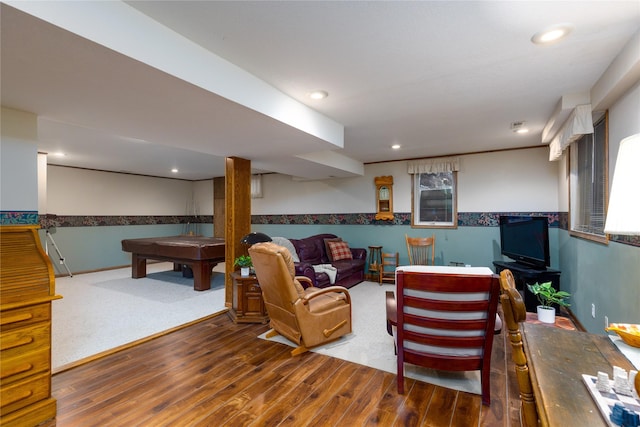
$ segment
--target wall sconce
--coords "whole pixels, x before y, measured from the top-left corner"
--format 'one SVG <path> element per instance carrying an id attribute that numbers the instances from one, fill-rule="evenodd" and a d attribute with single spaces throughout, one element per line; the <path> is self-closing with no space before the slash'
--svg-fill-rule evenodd
<path id="1" fill-rule="evenodd" d="M 608 234 L 627 235 L 640 235 L 640 198 L 638 194 L 640 182 L 640 133 L 622 139 L 619 148 L 611 190 L 604 232 Z"/>

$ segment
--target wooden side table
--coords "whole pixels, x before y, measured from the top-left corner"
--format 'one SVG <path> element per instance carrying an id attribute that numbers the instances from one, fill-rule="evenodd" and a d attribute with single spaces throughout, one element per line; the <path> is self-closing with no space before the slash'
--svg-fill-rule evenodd
<path id="1" fill-rule="evenodd" d="M 242 276 L 236 271 L 230 273 L 233 283 L 232 290 L 233 288 L 232 306 L 228 312 L 231 319 L 234 323 L 266 323 L 270 320 L 266 311 L 260 287 L 256 275 Z"/>

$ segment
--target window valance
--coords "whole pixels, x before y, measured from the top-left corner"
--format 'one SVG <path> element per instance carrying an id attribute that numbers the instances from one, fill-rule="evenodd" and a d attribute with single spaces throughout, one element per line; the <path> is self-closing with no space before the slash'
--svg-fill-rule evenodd
<path id="1" fill-rule="evenodd" d="M 437 173 L 458 171 L 460 167 L 460 161 L 459 157 L 445 157 L 441 158 L 426 159 L 413 161 L 408 161 L 408 174 L 431 173 Z"/>
<path id="2" fill-rule="evenodd" d="M 576 107 L 571 114 L 563 126 L 552 140 L 549 146 L 550 150 L 549 160 L 554 161 L 559 159 L 566 148 L 585 134 L 590 134 L 594 132 L 592 114 L 591 104 L 576 105 Z"/>

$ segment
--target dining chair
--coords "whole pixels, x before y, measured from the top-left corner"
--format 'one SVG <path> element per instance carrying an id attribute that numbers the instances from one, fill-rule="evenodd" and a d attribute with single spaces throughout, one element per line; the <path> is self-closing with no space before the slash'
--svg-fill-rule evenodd
<path id="1" fill-rule="evenodd" d="M 397 387 L 400 394 L 404 393 L 404 364 L 408 363 L 429 368 L 448 371 L 480 371 L 482 401 L 483 405 L 490 405 L 490 369 L 492 346 L 494 339 L 494 326 L 499 296 L 498 276 L 494 274 L 472 274 L 458 273 L 452 274 L 415 271 L 405 271 L 400 268 L 396 270 L 397 372 Z"/>
<path id="2" fill-rule="evenodd" d="M 382 253 L 381 257 L 382 261 L 379 267 L 378 277 L 379 279 L 379 284 L 382 285 L 382 283 L 395 283 L 395 271 L 399 264 L 399 255 L 396 251 L 395 253 Z"/>
<path id="3" fill-rule="evenodd" d="M 515 280 L 511 271 L 507 269 L 500 271 L 500 284 L 502 292 L 500 299 L 505 323 L 507 327 L 512 349 L 512 358 L 515 364 L 515 369 L 521 403 L 521 422 L 524 427 L 536 427 L 538 424 L 538 417 L 526 355 L 523 348 L 522 336 L 520 330 L 519 324 L 526 320 L 526 310 L 524 302 L 521 295 L 515 286 Z"/>
<path id="4" fill-rule="evenodd" d="M 409 237 L 406 233 L 405 236 L 407 248 L 409 261 L 409 265 L 434 265 L 435 257 L 435 235 L 428 237 Z"/>

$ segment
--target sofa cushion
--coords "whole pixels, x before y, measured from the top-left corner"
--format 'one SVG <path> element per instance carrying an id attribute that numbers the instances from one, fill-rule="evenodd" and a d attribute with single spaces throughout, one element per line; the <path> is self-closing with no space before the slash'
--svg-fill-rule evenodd
<path id="1" fill-rule="evenodd" d="M 329 244 L 331 242 L 342 242 L 342 238 L 337 237 L 335 238 L 327 238 L 323 239 L 325 247 L 325 252 L 329 261 L 334 261 L 331 254 L 331 250 Z"/>
<path id="2" fill-rule="evenodd" d="M 357 259 L 344 259 L 346 260 L 341 260 L 333 262 L 332 265 L 337 268 L 339 273 L 341 272 L 347 275 L 353 274 L 355 272 L 359 270 L 363 270 L 366 261 Z"/>
<path id="3" fill-rule="evenodd" d="M 339 241 L 341 242 L 334 242 L 330 241 L 326 244 L 328 244 L 330 251 L 330 259 L 335 262 L 340 260 L 351 259 L 353 258 L 352 254 L 347 242 Z"/>

